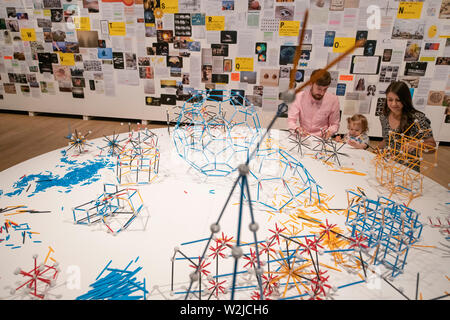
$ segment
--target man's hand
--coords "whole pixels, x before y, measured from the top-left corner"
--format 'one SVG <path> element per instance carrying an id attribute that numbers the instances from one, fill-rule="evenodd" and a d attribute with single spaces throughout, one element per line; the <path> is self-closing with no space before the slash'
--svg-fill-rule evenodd
<path id="1" fill-rule="evenodd" d="M 294 130 L 296 131 L 294 132 L 300 136 L 306 136 L 310 134 L 305 130 L 299 126 L 300 127 L 298 127 Z"/>
<path id="2" fill-rule="evenodd" d="M 324 133 L 323 137 L 325 140 L 329 139 L 332 135 L 333 134 L 329 131 L 327 129 Z"/>

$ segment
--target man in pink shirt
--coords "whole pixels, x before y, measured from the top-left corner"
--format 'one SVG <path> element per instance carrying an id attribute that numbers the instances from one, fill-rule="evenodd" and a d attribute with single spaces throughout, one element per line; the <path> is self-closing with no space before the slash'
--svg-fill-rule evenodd
<path id="1" fill-rule="evenodd" d="M 319 78 L 307 89 L 298 93 L 293 103 L 289 106 L 288 113 L 288 127 L 290 132 L 304 135 L 308 134 L 318 136 L 327 139 L 338 131 L 340 122 L 340 107 L 338 97 L 331 93 L 326 92 L 331 82 L 331 77 L 329 72 L 325 71 L 323 75 Z M 321 70 L 317 69 L 311 74 L 311 78 Z"/>

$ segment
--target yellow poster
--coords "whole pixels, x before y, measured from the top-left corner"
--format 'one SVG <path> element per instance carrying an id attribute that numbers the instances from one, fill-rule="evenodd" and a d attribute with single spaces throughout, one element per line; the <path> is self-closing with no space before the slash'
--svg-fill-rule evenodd
<path id="1" fill-rule="evenodd" d="M 57 52 L 59 53 L 60 63 L 61 65 L 70 66 L 74 66 L 75 64 L 74 55 L 73 53 L 69 53 Z"/>
<path id="2" fill-rule="evenodd" d="M 254 69 L 254 58 L 240 57 L 236 57 L 235 60 L 235 70 L 238 71 L 253 71 Z"/>
<path id="3" fill-rule="evenodd" d="M 206 30 L 209 31 L 223 31 L 225 28 L 225 16 L 208 16 L 207 15 L 205 25 L 206 23 Z"/>
<path id="4" fill-rule="evenodd" d="M 420 19 L 423 5 L 423 2 L 400 2 L 397 14 L 397 19 Z"/>
<path id="5" fill-rule="evenodd" d="M 75 16 L 73 19 L 76 30 L 90 31 L 90 18 L 88 17 L 84 17 Z"/>
<path id="6" fill-rule="evenodd" d="M 178 13 L 178 0 L 161 0 L 160 3 L 160 8 L 162 9 L 163 13 Z"/>
<path id="7" fill-rule="evenodd" d="M 125 36 L 126 34 L 126 26 L 125 22 L 109 22 L 109 32 L 111 36 Z"/>
<path id="8" fill-rule="evenodd" d="M 36 41 L 36 34 L 34 29 L 31 29 L 23 28 L 19 31 L 21 31 L 21 35 L 22 41 Z"/>
<path id="9" fill-rule="evenodd" d="M 44 9 L 43 11 L 44 17 L 51 17 L 51 10 L 49 9 Z"/>
<path id="10" fill-rule="evenodd" d="M 353 46 L 355 45 L 355 38 L 353 37 L 336 37 L 334 40 L 333 48 L 333 52 L 337 53 L 341 53 L 344 52 L 349 49 Z"/>
<path id="11" fill-rule="evenodd" d="M 279 36 L 298 36 L 299 34 L 300 25 L 300 21 L 280 21 L 279 28 Z"/>

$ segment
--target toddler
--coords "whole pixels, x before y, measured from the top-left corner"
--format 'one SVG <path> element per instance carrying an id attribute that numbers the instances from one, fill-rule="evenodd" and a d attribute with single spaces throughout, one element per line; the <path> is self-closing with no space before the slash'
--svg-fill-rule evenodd
<path id="1" fill-rule="evenodd" d="M 367 134 L 368 130 L 368 122 L 366 117 L 360 114 L 356 114 L 351 117 L 347 117 L 348 127 L 348 133 L 344 136 L 343 141 L 347 143 L 351 146 L 357 149 L 367 149 L 369 146 L 369 139 Z M 342 141 L 339 137 L 338 141 Z"/>

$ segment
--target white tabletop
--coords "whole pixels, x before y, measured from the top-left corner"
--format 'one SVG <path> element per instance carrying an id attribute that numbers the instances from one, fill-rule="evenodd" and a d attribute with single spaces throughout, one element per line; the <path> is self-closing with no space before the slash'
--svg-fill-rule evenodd
<path id="1" fill-rule="evenodd" d="M 177 153 L 167 128 L 151 130 L 159 137 L 160 163 L 158 177 L 150 183 L 128 188 L 137 188 L 150 218 L 134 220 L 128 229 L 112 236 L 102 224 L 90 225 L 75 224 L 72 209 L 94 199 L 103 193 L 103 183 L 117 184 L 114 158 L 99 157 L 99 148 L 106 144 L 104 137 L 91 141 L 84 154 L 77 155 L 72 149 L 66 153 L 64 148 L 47 153 L 19 164 L 0 173 L 0 208 L 23 205 L 28 209 L 51 212 L 6 215 L 15 211 L 0 213 L 0 225 L 4 225 L 6 218 L 18 224 L 29 224 L 24 243 L 22 231 L 10 231 L 7 235 L 3 228 L 0 239 L 0 299 L 22 299 L 30 296 L 17 293 L 11 294 L 11 290 L 24 282 L 25 277 L 13 274 L 15 269 L 31 270 L 33 266 L 33 254 L 39 254 L 38 263 L 47 258 L 49 265 L 57 260 L 60 271 L 55 286 L 48 291 L 46 298 L 74 299 L 88 292 L 92 283 L 111 259 L 111 268 L 123 269 L 131 261 L 143 268 L 136 276 L 139 280 L 146 279 L 147 299 L 184 299 L 184 292 L 189 285 L 189 275 L 193 269 L 186 260 L 175 260 L 174 289 L 171 293 L 171 261 L 176 247 L 188 257 L 200 257 L 207 241 L 196 241 L 210 237 L 210 226 L 217 220 L 237 176 L 236 172 L 226 177 L 206 177 L 187 164 Z M 424 299 L 439 297 L 450 291 L 450 244 L 437 228 L 431 227 L 429 217 L 439 217 L 444 224 L 449 217 L 448 190 L 425 177 L 423 196 L 412 201 L 410 207 L 420 213 L 420 221 L 424 226 L 419 242 L 409 250 L 404 273 L 389 281 L 411 299 L 415 299 L 417 274 L 420 273 L 419 292 Z M 314 152 L 306 150 L 302 158 L 284 131 L 273 130 L 270 135 L 273 147 L 278 145 L 299 160 L 321 187 L 321 197 L 331 209 L 347 208 L 347 189 L 362 188 L 369 198 L 377 199 L 377 195 L 388 194 L 375 180 L 371 152 L 344 146 L 340 151 L 349 155 L 340 157 L 341 165 L 327 165 L 314 157 Z M 322 212 L 316 207 L 303 207 L 295 200 L 290 207 L 280 212 L 271 212 L 257 203 L 253 206 L 255 218 L 259 226 L 257 233 L 258 241 L 263 241 L 272 236 L 276 226 L 286 226 L 285 235 L 307 236 L 318 232 L 318 226 L 298 217 L 299 211 L 319 221 L 337 224 L 344 234 L 349 234 L 344 211 Z M 333 299 L 405 299 L 394 288 L 371 272 L 387 275 L 385 266 L 372 266 L 367 281 L 361 282 L 362 269 L 353 272 L 334 264 L 329 254 L 321 253 L 319 261 L 334 268 L 321 267 L 330 276 L 328 283 L 335 289 L 326 296 Z M 221 219 L 219 236 L 223 233 L 235 240 L 237 233 L 240 189 L 238 185 Z M 237 290 L 236 299 L 249 299 L 255 290 L 255 276 L 247 272 L 238 277 L 237 286 L 250 288 Z M 253 233 L 249 231 L 250 216 L 247 204 L 244 204 L 241 237 L 241 243 L 253 243 Z M 287 277 L 280 281 L 278 298 L 290 298 L 300 295 L 294 285 L 286 286 Z M 233 258 L 229 257 L 220 261 L 220 274 L 233 273 Z M 209 272 L 215 276 L 215 261 L 209 259 Z M 231 276 L 223 276 L 227 287 L 231 288 Z M 242 259 L 239 271 L 247 270 L 244 266 L 249 260 Z M 251 195 L 255 199 L 256 185 L 250 184 Z M 276 262 L 270 262 L 271 270 L 278 268 Z M 244 252 L 249 253 L 252 246 L 243 246 Z M 229 290 L 220 299 L 230 299 Z M 204 277 L 203 290 L 208 286 L 208 280 Z M 263 262 L 267 261 L 266 256 L 260 255 Z M 46 186 L 45 179 L 52 179 Z"/>

